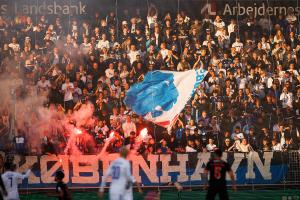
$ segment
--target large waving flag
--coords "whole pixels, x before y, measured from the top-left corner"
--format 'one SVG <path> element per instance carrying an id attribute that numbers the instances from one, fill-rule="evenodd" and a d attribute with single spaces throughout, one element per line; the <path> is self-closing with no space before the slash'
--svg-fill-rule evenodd
<path id="1" fill-rule="evenodd" d="M 203 80 L 208 71 L 200 69 L 202 70 L 190 70 L 182 72 L 164 71 L 153 71 L 146 74 L 143 81 L 132 86 L 130 88 L 127 92 L 124 102 L 130 108 L 137 114 L 154 123 L 163 127 L 168 128 L 173 125 L 173 123 L 177 118 L 179 114 L 184 108 L 186 104 L 192 96 L 198 86 Z"/>

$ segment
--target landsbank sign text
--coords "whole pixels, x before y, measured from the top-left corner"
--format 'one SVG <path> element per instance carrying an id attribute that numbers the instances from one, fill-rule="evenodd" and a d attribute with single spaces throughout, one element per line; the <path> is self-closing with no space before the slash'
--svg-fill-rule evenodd
<path id="1" fill-rule="evenodd" d="M 62 1 L 48 0 L 47 2 L 46 0 L 32 1 L 29 0 L 24 2 L 12 1 L 6 4 L 1 4 L 0 7 L 0 14 L 4 15 L 14 13 L 14 14 L 23 15 L 70 15 L 68 14 L 77 15 L 83 15 L 87 14 L 87 5 L 85 1 L 68 1 L 71 2 L 67 4 Z"/>

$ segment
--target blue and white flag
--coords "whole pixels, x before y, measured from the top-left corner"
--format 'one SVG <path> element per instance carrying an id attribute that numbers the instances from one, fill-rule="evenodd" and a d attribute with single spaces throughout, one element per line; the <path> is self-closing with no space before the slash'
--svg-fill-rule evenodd
<path id="1" fill-rule="evenodd" d="M 143 81 L 139 83 L 135 84 L 127 91 L 126 96 L 124 101 L 127 107 L 131 108 L 135 113 L 156 124 L 167 128 L 171 127 L 181 111 L 183 110 L 186 104 L 192 96 L 199 85 L 203 81 L 208 71 L 200 69 L 202 70 L 190 70 L 182 72 L 164 71 L 153 71 L 146 74 Z"/>

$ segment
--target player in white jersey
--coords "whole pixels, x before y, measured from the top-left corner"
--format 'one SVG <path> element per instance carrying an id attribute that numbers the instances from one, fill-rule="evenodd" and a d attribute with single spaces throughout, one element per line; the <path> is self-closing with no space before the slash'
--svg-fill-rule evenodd
<path id="1" fill-rule="evenodd" d="M 28 177 L 31 171 L 30 168 L 23 176 L 23 174 L 16 172 L 14 172 L 15 168 L 15 167 L 13 164 L 9 163 L 4 163 L 5 173 L 2 174 L 2 178 L 6 189 L 7 191 L 7 196 L 4 196 L 4 200 L 19 200 L 18 184 L 20 180 L 22 180 Z"/>
<path id="2" fill-rule="evenodd" d="M 126 158 L 128 154 L 128 149 L 124 147 L 120 149 L 120 157 L 113 161 L 109 167 L 106 174 L 105 174 L 101 183 L 101 186 L 99 190 L 99 194 L 100 198 L 102 198 L 104 194 L 104 185 L 105 187 L 107 177 L 110 176 L 112 177 L 112 181 L 110 185 L 109 194 L 109 199 L 112 200 L 132 200 L 132 189 L 131 185 L 133 180 L 131 173 L 130 163 L 129 162 Z M 131 192 L 131 197 L 129 193 L 129 196 L 125 195 L 125 193 L 127 193 L 130 188 Z"/>

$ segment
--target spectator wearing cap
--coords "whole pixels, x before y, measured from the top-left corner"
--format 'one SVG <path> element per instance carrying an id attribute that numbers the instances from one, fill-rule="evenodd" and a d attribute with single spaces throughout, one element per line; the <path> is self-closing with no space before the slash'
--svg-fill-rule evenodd
<path id="1" fill-rule="evenodd" d="M 208 44 L 215 45 L 216 44 L 211 35 L 209 34 L 207 35 L 206 36 L 206 37 L 202 44 L 203 46 L 207 47 L 210 45 Z"/>
<path id="2" fill-rule="evenodd" d="M 219 142 L 218 138 L 219 136 L 219 134 L 221 130 L 219 125 L 217 116 L 212 116 L 209 126 L 210 132 L 213 137 Z"/>
<path id="3" fill-rule="evenodd" d="M 165 154 L 170 153 L 171 153 L 171 151 L 169 147 L 168 148 L 168 144 L 166 140 L 164 139 L 163 139 L 159 142 L 161 143 L 160 147 L 157 151 L 157 153 Z"/>
<path id="4" fill-rule="evenodd" d="M 232 151 L 232 147 L 231 149 L 232 145 L 231 140 L 228 138 L 226 138 L 223 143 L 221 147 L 221 150 L 225 152 Z"/>

